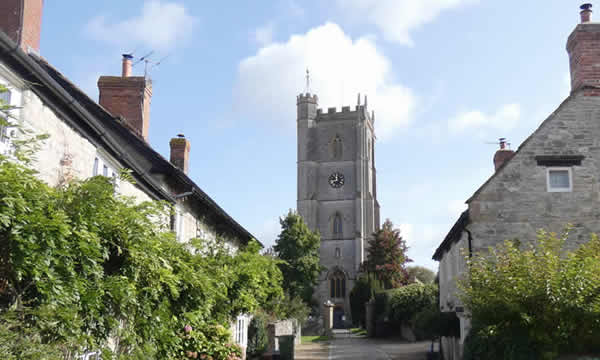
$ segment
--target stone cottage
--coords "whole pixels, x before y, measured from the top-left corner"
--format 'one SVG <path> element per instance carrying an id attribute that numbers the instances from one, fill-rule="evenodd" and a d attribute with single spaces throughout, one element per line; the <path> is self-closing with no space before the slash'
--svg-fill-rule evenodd
<path id="1" fill-rule="evenodd" d="M 41 179 L 51 185 L 58 185 L 75 178 L 83 179 L 100 174 L 112 178 L 119 193 L 140 200 L 163 200 L 172 204 L 176 211 L 170 222 L 180 242 L 199 237 L 208 240 L 223 239 L 233 251 L 248 243 L 254 237 L 230 216 L 188 176 L 190 143 L 182 134 L 170 140 L 170 162 L 155 151 L 148 142 L 148 130 L 150 123 L 150 104 L 152 93 L 152 83 L 150 78 L 131 76 L 131 55 L 124 55 L 121 76 L 101 76 L 98 82 L 100 97 L 99 104 L 90 98 L 56 69 L 40 56 L 40 45 L 43 0 L 1 0 L 0 5 L 0 83 L 9 90 L 1 94 L 4 103 L 17 107 L 11 114 L 21 126 L 38 134 L 49 134 L 49 138 L 41 147 L 34 165 Z M 0 126 L 0 153 L 10 155 L 13 141 L 19 136 L 14 128 Z M 234 338 L 243 348 L 246 344 L 248 316 L 240 315 L 232 326 Z M 135 183 L 119 182 L 117 175 L 123 168 L 130 169 Z"/>
<path id="2" fill-rule="evenodd" d="M 573 248 L 589 239 L 590 233 L 600 231 L 600 70 L 600 23 L 591 22 L 591 4 L 582 5 L 581 20 L 568 38 L 566 48 L 570 59 L 571 93 L 558 107 L 520 146 L 516 152 L 505 149 L 501 141 L 501 148 L 494 157 L 495 173 L 466 201 L 468 208 L 459 218 L 435 252 L 432 259 L 439 261 L 440 309 L 446 312 L 456 312 L 461 322 L 461 339 L 443 339 L 444 359 L 459 359 L 462 352 L 462 345 L 470 325 L 462 305 L 456 295 L 456 280 L 465 269 L 464 252 L 468 254 L 484 250 L 507 239 L 533 240 L 538 229 L 560 232 L 570 222 L 574 227 L 569 238 L 568 247 Z"/>

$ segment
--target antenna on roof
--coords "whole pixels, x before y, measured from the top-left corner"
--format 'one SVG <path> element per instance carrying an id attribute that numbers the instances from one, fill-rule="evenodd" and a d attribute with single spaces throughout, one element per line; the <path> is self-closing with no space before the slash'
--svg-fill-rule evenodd
<path id="1" fill-rule="evenodd" d="M 489 142 L 485 142 L 485 144 L 490 144 L 499 145 L 500 149 L 505 149 L 507 145 L 510 150 L 510 147 L 511 143 L 507 142 L 507 139 L 503 137 L 502 137 L 497 140 L 499 141 Z"/>
<path id="2" fill-rule="evenodd" d="M 144 61 L 154 53 L 154 51 L 152 50 L 143 56 L 138 59 L 133 65 L 134 66 L 138 64 L 143 61 Z"/>
<path id="3" fill-rule="evenodd" d="M 169 54 L 167 54 L 167 55 L 163 57 L 156 62 L 154 62 L 148 59 L 145 60 L 146 64 L 144 77 L 145 76 L 146 77 L 148 73 L 148 71 L 156 67 L 157 67 L 165 60 L 171 55 Z M 151 64 L 150 68 L 149 66 L 148 68 L 148 64 Z"/>

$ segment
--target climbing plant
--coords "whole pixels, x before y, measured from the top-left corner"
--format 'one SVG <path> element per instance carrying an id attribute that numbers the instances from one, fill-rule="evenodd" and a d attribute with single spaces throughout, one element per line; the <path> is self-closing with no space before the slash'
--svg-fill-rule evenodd
<path id="1" fill-rule="evenodd" d="M 160 201 L 137 203 L 134 199 L 116 195 L 110 180 L 100 176 L 54 188 L 37 179 L 35 171 L 23 163 L 0 157 L 0 350 L 5 358 L 52 358 L 57 354 L 70 358 L 86 349 L 102 349 L 105 357 L 172 359 L 187 357 L 234 359 L 240 350 L 230 344 L 229 321 L 238 313 L 250 313 L 263 306 L 267 307 L 283 294 L 281 286 L 282 276 L 275 258 L 259 255 L 259 244 L 253 241 L 236 253 L 218 241 L 213 243 L 209 252 L 204 241 L 194 240 L 189 243 L 178 243 L 166 222 L 158 219 L 168 219 L 171 210 L 169 205 Z M 23 335 L 15 339 L 14 333 Z"/>

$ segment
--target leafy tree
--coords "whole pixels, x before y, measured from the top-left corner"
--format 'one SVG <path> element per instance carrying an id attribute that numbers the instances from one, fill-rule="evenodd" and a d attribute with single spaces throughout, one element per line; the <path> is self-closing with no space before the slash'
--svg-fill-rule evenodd
<path id="1" fill-rule="evenodd" d="M 405 242 L 400 235 L 400 230 L 393 227 L 393 223 L 388 218 L 380 230 L 375 233 L 373 238 L 368 241 L 367 259 L 362 265 L 363 270 L 376 276 L 381 282 L 386 290 L 408 284 L 408 274 L 406 270 L 406 263 L 411 261 L 406 254 L 408 248 Z"/>
<path id="2" fill-rule="evenodd" d="M 274 249 L 278 256 L 283 262 L 279 264 L 283 277 L 283 288 L 290 296 L 290 298 L 299 297 L 307 304 L 312 304 L 313 287 L 317 285 L 321 269 L 319 252 L 320 248 L 320 235 L 316 232 L 311 231 L 304 222 L 300 215 L 290 210 L 284 218 L 280 218 L 280 222 L 282 230 L 276 241 Z"/>
<path id="3" fill-rule="evenodd" d="M 506 241 L 496 247 L 467 259 L 468 269 L 466 277 L 458 283 L 462 291 L 461 299 L 472 316 L 473 327 L 465 345 L 465 359 L 555 359 L 560 354 L 594 352 L 600 351 L 598 336 L 600 332 L 600 240 L 593 234 L 590 241 L 571 251 L 567 250 L 564 246 L 568 239 L 568 230 L 559 236 L 555 233 L 540 231 L 535 242 L 522 245 L 517 241 Z"/>
<path id="4" fill-rule="evenodd" d="M 434 272 L 429 269 L 422 266 L 408 266 L 406 269 L 409 279 L 408 281 L 412 283 L 418 281 L 425 284 L 434 283 L 436 276 Z"/>
<path id="5" fill-rule="evenodd" d="M 357 280 L 352 289 L 349 296 L 353 324 L 356 326 L 362 326 L 366 327 L 366 311 L 365 306 L 367 302 L 374 298 L 375 294 L 383 290 L 379 281 L 372 275 L 366 274 L 362 274 Z"/>

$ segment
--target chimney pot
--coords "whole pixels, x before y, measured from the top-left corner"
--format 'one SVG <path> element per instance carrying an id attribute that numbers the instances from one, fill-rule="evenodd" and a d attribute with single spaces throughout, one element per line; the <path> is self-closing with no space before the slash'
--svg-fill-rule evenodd
<path id="1" fill-rule="evenodd" d="M 122 57 L 122 77 L 130 77 L 132 72 L 132 62 L 133 56 L 130 54 L 123 54 Z"/>
<path id="2" fill-rule="evenodd" d="M 186 174 L 188 174 L 189 156 L 190 148 L 191 146 L 189 141 L 181 134 L 177 134 L 177 137 L 170 140 L 170 161 L 173 165 L 181 170 Z"/>
<path id="3" fill-rule="evenodd" d="M 592 5 L 593 4 L 587 3 L 580 5 L 581 12 L 580 13 L 581 19 L 581 23 L 586 23 L 591 22 L 592 9 L 591 11 Z"/>

